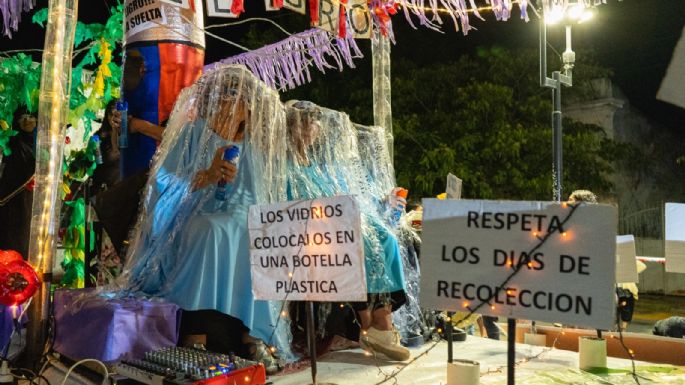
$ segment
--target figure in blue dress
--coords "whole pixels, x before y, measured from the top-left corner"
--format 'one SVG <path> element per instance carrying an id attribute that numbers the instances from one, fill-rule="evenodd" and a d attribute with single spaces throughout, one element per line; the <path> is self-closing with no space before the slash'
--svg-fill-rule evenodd
<path id="1" fill-rule="evenodd" d="M 247 219 L 249 205 L 285 200 L 284 182 L 278 182 L 285 166 L 285 143 L 279 146 L 277 139 L 285 136 L 283 107 L 276 92 L 270 89 L 242 66 L 225 66 L 204 74 L 197 83 L 182 93 L 174 109 L 158 152 L 155 156 L 133 242 L 130 247 L 124 277 L 126 288 L 132 292 L 166 299 L 189 311 L 203 311 L 214 310 L 239 319 L 243 324 L 229 326 L 240 335 L 236 342 L 244 345 L 246 358 L 266 360 L 267 368 L 273 370 L 277 362 L 267 360 L 274 346 L 285 360 L 296 358 L 290 353 L 288 326 L 285 322 L 278 322 L 280 304 L 256 300 L 252 297 Z M 222 158 L 224 154 L 231 147 L 237 147 L 241 153 L 237 162 Z M 217 199 L 216 189 L 219 182 L 225 182 L 225 200 Z"/>
<path id="2" fill-rule="evenodd" d="M 362 228 L 364 235 L 365 264 L 368 294 L 368 302 L 353 304 L 361 328 L 360 345 L 369 351 L 382 354 L 393 360 L 403 361 L 409 359 L 410 351 L 400 344 L 399 335 L 392 324 L 391 312 L 402 306 L 406 298 L 402 264 L 397 240 L 374 207 L 373 199 L 362 193 L 363 172 L 358 150 L 356 131 L 346 114 L 322 108 L 310 102 L 292 101 L 286 104 L 289 148 L 288 157 L 288 199 L 295 200 L 316 198 L 337 195 L 356 195 L 362 212 Z"/>
<path id="3" fill-rule="evenodd" d="M 401 333 L 403 345 L 420 345 L 428 334 L 430 330 L 425 320 L 419 302 L 419 284 L 420 272 L 418 260 L 418 253 L 421 241 L 417 233 L 401 215 L 398 221 L 395 213 L 403 213 L 402 203 L 396 196 L 395 174 L 388 147 L 385 129 L 375 126 L 366 126 L 355 124 L 357 133 L 360 156 L 365 174 L 364 192 L 377 199 L 377 208 L 381 216 L 388 219 L 388 223 L 399 242 L 405 278 L 407 300 L 404 306 L 392 314 L 394 323 Z"/>

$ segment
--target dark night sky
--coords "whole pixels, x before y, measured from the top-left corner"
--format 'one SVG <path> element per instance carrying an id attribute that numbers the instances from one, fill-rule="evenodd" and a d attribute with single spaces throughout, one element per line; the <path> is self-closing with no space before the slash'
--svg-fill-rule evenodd
<path id="1" fill-rule="evenodd" d="M 621 87 L 633 106 L 668 126 L 685 131 L 685 110 L 656 100 L 655 96 L 662 78 L 670 61 L 671 55 L 685 25 L 685 0 L 608 0 L 609 4 L 598 7 L 595 18 L 590 22 L 574 28 L 574 50 L 589 48 L 594 50 L 601 64 L 614 70 L 614 82 Z M 395 28 L 397 32 L 397 44 L 393 49 L 393 58 L 408 56 L 416 60 L 428 55 L 429 51 L 440 50 L 446 58 L 472 52 L 475 47 L 497 44 L 507 47 L 537 48 L 537 22 L 526 23 L 518 19 L 518 10 L 511 21 L 505 22 L 496 22 L 491 14 L 484 14 L 486 22 L 474 19 L 472 23 L 479 30 L 471 31 L 467 37 L 453 30 L 451 20 L 445 20 L 444 35 L 422 28 L 413 30 L 407 26 L 402 15 L 395 17 Z M 42 47 L 44 30 L 30 23 L 30 16 L 25 16 L 18 33 L 10 40 L 4 37 L 0 38 L 0 51 Z M 116 0 L 80 0 L 79 20 L 86 22 L 101 22 L 107 17 L 109 8 Z M 240 52 L 224 43 L 207 36 L 207 62 L 211 62 Z M 213 32 L 232 40 L 239 41 L 246 31 L 246 27 L 229 27 L 222 29 L 214 29 Z M 263 1 L 253 0 L 246 2 L 247 16 L 263 16 Z M 564 49 L 561 35 L 550 29 L 549 38 L 560 52 Z M 266 16 L 277 19 L 289 10 L 267 13 Z M 222 23 L 231 20 L 208 18 L 206 25 Z M 48 0 L 38 0 L 37 9 L 46 6 Z M 302 31 L 307 27 L 307 20 L 302 16 Z M 350 76 L 357 76 L 354 69 L 346 69 Z M 582 56 L 578 55 L 577 61 L 582 61 Z M 368 58 L 369 52 L 365 49 L 364 53 Z M 269 28 L 265 23 L 259 25 Z"/>

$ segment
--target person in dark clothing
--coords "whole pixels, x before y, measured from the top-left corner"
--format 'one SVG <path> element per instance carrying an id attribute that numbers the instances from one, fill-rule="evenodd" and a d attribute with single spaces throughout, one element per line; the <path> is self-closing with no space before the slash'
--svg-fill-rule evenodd
<path id="1" fill-rule="evenodd" d="M 92 177 L 93 179 L 93 189 L 92 194 L 96 195 L 100 192 L 114 185 L 119 179 L 120 175 L 119 166 L 120 154 L 116 140 L 115 130 L 119 130 L 121 114 L 116 113 L 116 100 L 112 100 L 107 106 L 101 127 L 94 135 L 98 135 L 100 140 L 100 149 L 103 159 L 103 163 L 97 166 Z"/>
<path id="2" fill-rule="evenodd" d="M 14 250 L 20 253 L 24 259 L 28 258 L 31 216 L 33 194 L 30 190 L 35 168 L 35 130 L 38 120 L 23 107 L 15 112 L 13 120 L 13 129 L 19 133 L 12 137 L 8 144 L 12 153 L 3 157 L 0 166 L 0 250 Z"/>

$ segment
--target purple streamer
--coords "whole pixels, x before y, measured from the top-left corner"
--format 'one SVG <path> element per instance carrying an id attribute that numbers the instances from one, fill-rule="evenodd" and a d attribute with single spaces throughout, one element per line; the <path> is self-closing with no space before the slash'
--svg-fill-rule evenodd
<path id="1" fill-rule="evenodd" d="M 470 23 L 470 14 L 481 20 L 485 20 L 478 11 L 475 0 L 462 0 L 396 0 L 401 4 L 405 17 L 411 26 L 416 29 L 413 19 L 418 19 L 418 24 L 433 30 L 440 32 L 443 21 L 439 13 L 439 9 L 446 10 L 453 22 L 457 31 L 461 28 L 462 33 L 465 35 L 473 28 Z M 496 19 L 500 21 L 505 21 L 510 18 L 513 5 L 512 0 L 488 0 L 487 2 L 491 7 Z M 528 21 L 527 6 L 528 8 L 528 0 L 522 0 L 518 2 L 518 6 L 521 12 L 521 18 Z M 604 2 L 607 0 L 585 0 L 584 1 Z M 545 4 L 556 0 L 543 0 Z M 427 9 L 433 16 L 426 15 Z M 373 4 L 376 2 L 382 2 L 382 0 L 374 0 Z M 374 18 L 374 22 L 377 24 L 378 20 Z"/>
<path id="2" fill-rule="evenodd" d="M 22 13 L 30 11 L 33 6 L 33 0 L 0 0 L 0 15 L 2 16 L 3 28 L 3 34 L 11 39 L 12 35 L 12 31 L 17 31 L 21 20 Z"/>
<path id="3" fill-rule="evenodd" d="M 208 71 L 223 65 L 236 64 L 244 65 L 259 78 L 271 87 L 278 89 L 292 89 L 311 81 L 310 67 L 315 66 L 319 71 L 324 72 L 328 69 L 337 69 L 341 71 L 347 66 L 354 69 L 354 59 L 364 57 L 352 36 L 344 38 L 333 38 L 327 31 L 320 29 L 311 29 L 306 31 L 293 35 L 282 41 L 248 52 L 233 56 L 205 66 L 203 70 Z"/>

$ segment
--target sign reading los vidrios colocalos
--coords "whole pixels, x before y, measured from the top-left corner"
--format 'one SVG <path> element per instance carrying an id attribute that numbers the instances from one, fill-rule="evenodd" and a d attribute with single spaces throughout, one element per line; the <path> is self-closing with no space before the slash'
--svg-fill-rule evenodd
<path id="1" fill-rule="evenodd" d="M 338 301 L 365 301 L 367 297 L 360 211 L 356 199 L 352 196 L 337 196 L 312 200 L 286 202 L 268 205 L 255 205 L 250 207 L 248 219 L 253 294 L 256 299 L 275 300 Z"/>
<path id="2" fill-rule="evenodd" d="M 421 267 L 421 303 L 424 308 L 465 311 L 485 302 L 476 312 L 483 314 L 570 324 L 601 329 L 610 329 L 615 320 L 616 208 L 606 205 L 571 205 L 545 202 L 489 201 L 425 199 L 424 204 Z M 507 282 L 514 271 L 518 272 Z"/>

